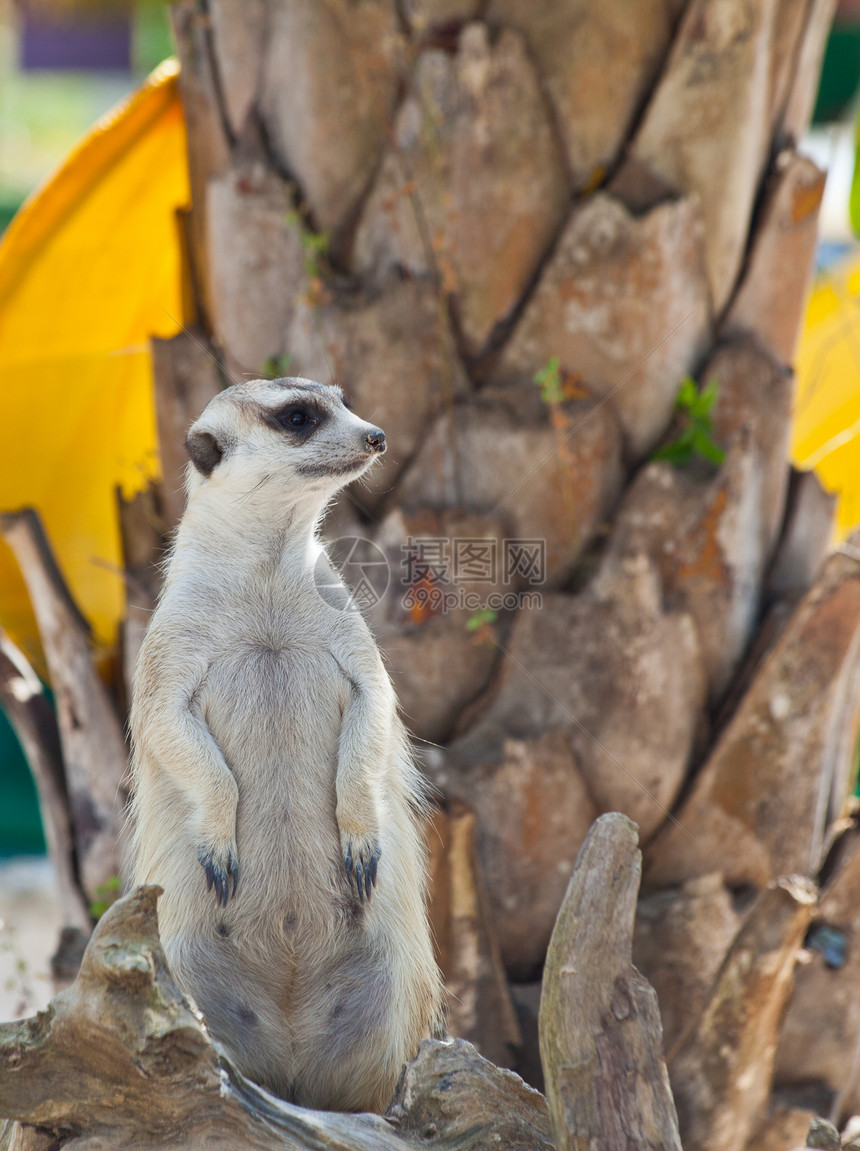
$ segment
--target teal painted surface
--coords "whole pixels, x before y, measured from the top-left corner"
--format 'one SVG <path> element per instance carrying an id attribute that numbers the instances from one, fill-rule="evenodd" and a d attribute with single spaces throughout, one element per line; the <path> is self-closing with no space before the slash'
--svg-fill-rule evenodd
<path id="1" fill-rule="evenodd" d="M 16 197 L 12 197 L 4 198 L 0 192 L 0 235 L 5 230 L 20 205 L 20 199 Z"/>
<path id="2" fill-rule="evenodd" d="M 854 98 L 860 84 L 860 24 L 851 23 L 834 27 L 829 38 L 822 67 L 822 73 L 812 122 L 818 124 L 832 122 L 843 116 Z"/>
<path id="3" fill-rule="evenodd" d="M 4 713 L 0 709 L 0 856 L 44 853 L 45 845 L 35 787 L 30 772 L 13 731 Z"/>

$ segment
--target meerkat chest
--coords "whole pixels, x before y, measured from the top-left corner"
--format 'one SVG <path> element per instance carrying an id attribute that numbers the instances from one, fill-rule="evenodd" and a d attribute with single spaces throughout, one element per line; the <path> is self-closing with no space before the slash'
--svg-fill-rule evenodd
<path id="1" fill-rule="evenodd" d="M 241 774 L 243 764 L 251 765 L 256 777 L 262 771 L 280 772 L 291 764 L 300 764 L 305 773 L 329 775 L 336 760 L 338 734 L 351 687 L 330 651 L 325 631 L 302 605 L 285 600 L 280 603 L 259 603 L 253 611 L 245 601 L 242 613 L 226 611 L 199 698 L 204 718 L 235 770 Z"/>

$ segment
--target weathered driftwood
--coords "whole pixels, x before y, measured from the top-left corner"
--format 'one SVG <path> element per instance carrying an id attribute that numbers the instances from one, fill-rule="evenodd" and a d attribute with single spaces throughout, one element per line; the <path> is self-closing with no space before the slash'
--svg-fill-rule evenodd
<path id="1" fill-rule="evenodd" d="M 773 882 L 750 911 L 747 920 L 729 950 L 702 1013 L 686 1038 L 681 1040 L 667 1059 L 684 1145 L 697 1151 L 732 1151 L 743 1145 L 761 1121 L 768 1100 L 779 1027 L 792 987 L 796 955 L 810 921 L 816 901 L 816 888 L 809 880 L 794 876 Z"/>
<path id="2" fill-rule="evenodd" d="M 127 751 L 122 729 L 113 701 L 95 669 L 88 626 L 73 601 L 55 559 L 37 513 L 32 508 L 0 516 L 0 527 L 21 568 L 36 616 L 55 695 L 68 794 L 82 886 L 89 900 L 100 898 L 120 873 L 118 842 L 123 824 L 122 780 L 126 769 Z"/>
<path id="3" fill-rule="evenodd" d="M 804 961 L 797 970 L 794 992 L 782 1026 L 776 1059 L 775 1082 L 788 1090 L 802 1083 L 816 1082 L 830 1102 L 831 1118 L 845 1118 L 860 1111 L 860 1004 L 856 991 L 860 970 L 860 948 L 857 943 L 860 930 L 860 836 L 856 828 L 841 842 L 835 872 L 821 896 L 817 921 L 807 939 Z"/>
<path id="4" fill-rule="evenodd" d="M 52 1134 L 57 1148 L 166 1149 L 175 1147 L 239 1151 L 281 1148 L 350 1151 L 391 1151 L 411 1145 L 435 1148 L 552 1148 L 545 1100 L 517 1077 L 482 1059 L 468 1043 L 426 1041 L 403 1075 L 387 1117 L 309 1111 L 278 1100 L 241 1077 L 214 1047 L 199 1014 L 179 992 L 168 970 L 157 932 L 156 902 L 159 888 L 140 888 L 115 904 L 98 923 L 75 985 L 56 996 L 47 1010 L 23 1022 L 0 1025 L 0 1114 L 30 1128 L 37 1127 Z M 36 1136 L 6 1134 L 19 1151 Z"/>
<path id="5" fill-rule="evenodd" d="M 540 1017 L 542 1059 L 553 1131 L 559 1151 L 617 1151 L 621 1148 L 680 1149 L 677 1120 L 662 1052 L 662 1031 L 655 992 L 631 962 L 633 925 L 641 871 L 641 857 L 635 825 L 622 814 L 610 813 L 596 820 L 579 855 L 550 944 L 545 968 Z"/>
<path id="6" fill-rule="evenodd" d="M 25 754 L 36 786 L 46 841 L 54 868 L 64 923 L 89 935 L 91 925 L 87 902 L 78 881 L 78 869 L 57 720 L 40 681 L 23 654 L 0 629 L 0 705 L 11 724 Z"/>

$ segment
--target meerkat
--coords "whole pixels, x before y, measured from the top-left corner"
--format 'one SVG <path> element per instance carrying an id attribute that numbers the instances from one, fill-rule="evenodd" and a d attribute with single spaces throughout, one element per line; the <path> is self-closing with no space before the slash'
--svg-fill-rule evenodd
<path id="1" fill-rule="evenodd" d="M 159 928 L 168 963 L 179 984 L 195 999 L 212 1034 L 243 1073 L 285 1099 L 313 1108 L 381 1111 L 391 1099 L 400 1070 L 438 1023 L 441 993 L 426 911 L 426 869 L 421 828 L 425 792 L 379 651 L 363 616 L 320 597 L 313 573 L 328 561 L 316 532 L 327 504 L 339 489 L 361 475 L 386 449 L 384 432 L 348 411 L 338 387 L 294 378 L 236 384 L 214 398 L 189 430 L 188 505 L 178 528 L 161 595 L 139 655 L 131 712 L 134 882 L 160 884 Z"/>

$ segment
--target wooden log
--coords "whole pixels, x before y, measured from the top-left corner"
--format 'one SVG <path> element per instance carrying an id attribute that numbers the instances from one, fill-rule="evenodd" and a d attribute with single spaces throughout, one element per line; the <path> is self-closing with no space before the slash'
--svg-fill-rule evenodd
<path id="1" fill-rule="evenodd" d="M 55 1132 L 53 1147 L 167 1150 L 177 1147 L 226 1151 L 276 1150 L 397 1151 L 417 1143 L 429 1148 L 552 1148 L 545 1100 L 516 1077 L 483 1060 L 468 1043 L 426 1041 L 402 1077 L 388 1117 L 311 1111 L 283 1102 L 243 1078 L 213 1046 L 201 1017 L 172 981 L 157 934 L 156 903 L 160 888 L 144 887 L 115 903 L 98 923 L 75 985 L 56 996 L 45 1012 L 23 1022 L 0 1025 L 0 1116 Z M 16 1151 L 31 1145 L 11 1142 Z"/>
<path id="2" fill-rule="evenodd" d="M 77 877 L 78 863 L 73 838 L 60 738 L 56 718 L 40 681 L 23 654 L 0 629 L 0 703 L 15 732 L 28 763 L 36 788 L 45 836 L 56 879 L 64 925 L 90 934 L 91 924 L 87 903 Z"/>
<path id="3" fill-rule="evenodd" d="M 828 863 L 828 871 L 835 856 L 841 856 L 819 902 L 817 920 L 805 943 L 805 962 L 798 967 L 792 996 L 781 1029 L 776 1058 L 775 1082 L 786 1089 L 814 1081 L 831 1099 L 832 1118 L 845 1119 L 860 1112 L 860 1002 L 856 992 L 860 971 L 860 836 L 856 829 L 844 837 Z"/>
<path id="4" fill-rule="evenodd" d="M 549 948 L 545 970 L 540 1015 L 541 1050 L 553 1133 L 558 1151 L 616 1151 L 620 1148 L 681 1151 L 677 1120 L 662 1052 L 662 1031 L 655 993 L 631 962 L 634 916 L 641 872 L 636 825 L 620 813 L 609 813 L 596 820 L 578 857 Z"/>
<path id="5" fill-rule="evenodd" d="M 762 1120 L 770 1093 L 778 1030 L 792 988 L 795 960 L 816 903 L 816 888 L 809 880 L 794 876 L 773 882 L 758 900 L 728 953 L 702 1014 L 691 1031 L 668 1058 L 669 1070 L 684 1145 L 697 1151 L 733 1151 L 743 1146 Z"/>
<path id="6" fill-rule="evenodd" d="M 479 1056 L 472 1045 L 462 1040 L 444 1044 L 428 1040 L 423 1042 L 415 1059 L 405 1067 L 393 1101 L 385 1115 L 404 1137 L 431 1148 L 472 1148 L 499 1147 L 511 1151 L 550 1151 L 554 1147 L 545 1098 L 510 1071 L 501 1070 Z"/>
<path id="7" fill-rule="evenodd" d="M 798 1107 L 772 1106 L 772 1109 L 756 1130 L 746 1146 L 744 1151 L 791 1151 L 804 1145 L 813 1115 L 811 1111 Z"/>
<path id="8" fill-rule="evenodd" d="M 128 757 L 122 727 L 111 699 L 96 670 L 91 649 L 88 626 L 72 598 L 59 569 L 37 513 L 32 508 L 0 516 L 0 529 L 13 551 L 26 581 L 35 613 L 55 695 L 66 780 L 81 883 L 89 901 L 103 897 L 105 887 L 112 886 L 120 872 L 119 839 L 123 826 L 123 778 Z"/>

